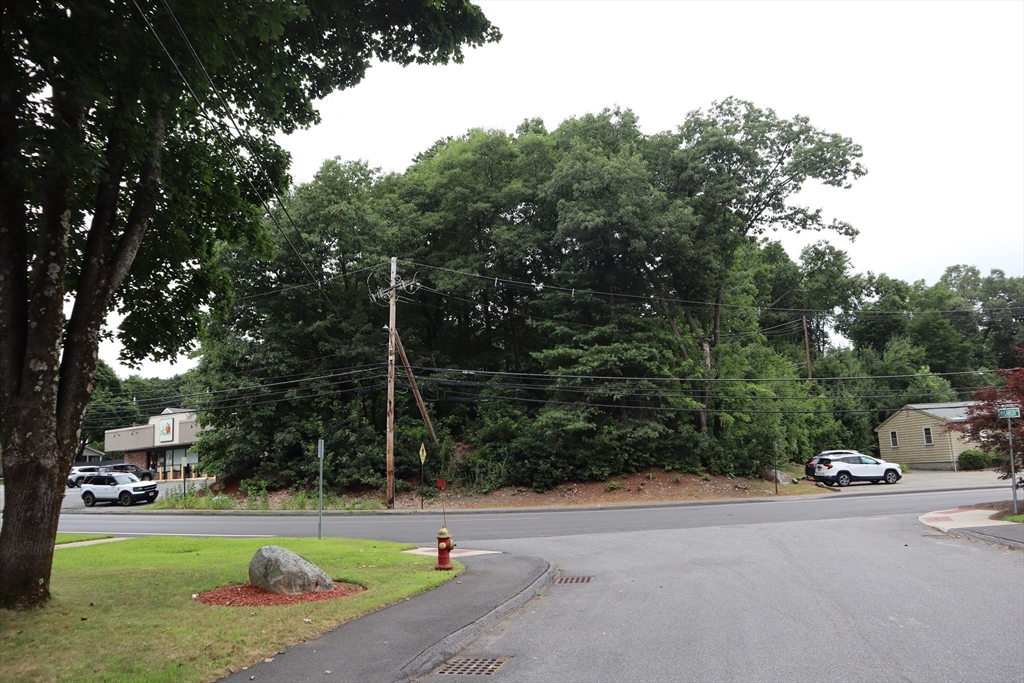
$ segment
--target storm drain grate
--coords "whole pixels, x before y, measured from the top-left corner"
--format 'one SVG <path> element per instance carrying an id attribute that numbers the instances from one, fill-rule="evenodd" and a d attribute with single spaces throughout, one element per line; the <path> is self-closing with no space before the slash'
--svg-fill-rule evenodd
<path id="1" fill-rule="evenodd" d="M 497 671 L 511 657 L 489 658 L 460 658 L 453 659 L 442 666 L 437 672 L 438 675 L 451 675 L 484 676 L 491 675 Z"/>
<path id="2" fill-rule="evenodd" d="M 593 581 L 595 577 L 593 576 L 561 576 L 555 579 L 555 584 L 572 584 L 589 583 Z"/>

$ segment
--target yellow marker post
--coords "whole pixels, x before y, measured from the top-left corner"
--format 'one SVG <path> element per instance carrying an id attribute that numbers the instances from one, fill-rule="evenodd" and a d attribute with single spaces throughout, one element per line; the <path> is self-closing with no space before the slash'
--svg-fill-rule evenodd
<path id="1" fill-rule="evenodd" d="M 421 511 L 424 507 L 424 466 L 427 453 L 425 448 L 425 444 L 421 441 L 421 446 L 419 451 L 419 455 L 421 462 Z"/>

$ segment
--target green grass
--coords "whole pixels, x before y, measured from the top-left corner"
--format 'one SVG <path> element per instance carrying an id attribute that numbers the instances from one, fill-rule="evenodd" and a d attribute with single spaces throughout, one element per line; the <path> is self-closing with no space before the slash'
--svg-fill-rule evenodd
<path id="1" fill-rule="evenodd" d="M 72 533 L 58 533 L 56 536 L 55 545 L 94 540 L 112 538 L 112 535 L 108 534 L 94 534 Z"/>
<path id="2" fill-rule="evenodd" d="M 1019 514 L 1017 515 L 1012 515 L 1004 517 L 1004 521 L 1019 523 L 1024 523 L 1024 514 Z"/>
<path id="3" fill-rule="evenodd" d="M 68 548 L 55 553 L 51 583 L 51 601 L 42 609 L 26 612 L 4 612 L 0 621 L 0 681 L 191 682 L 211 681 L 362 615 L 442 583 L 455 574 L 434 571 L 432 559 L 399 552 L 409 546 L 386 542 L 339 539 L 222 539 L 170 537 L 144 537 L 120 542 Z M 365 586 L 366 592 L 343 598 L 279 607 L 212 607 L 190 599 L 194 593 L 248 582 L 248 563 L 257 549 L 266 544 L 281 545 L 311 560 L 336 580 Z"/>
<path id="4" fill-rule="evenodd" d="M 185 486 L 168 487 L 148 509 L 163 510 L 167 509 L 260 510 L 280 509 L 285 510 L 317 510 L 319 501 L 318 492 L 301 490 L 288 492 L 283 497 L 275 494 L 276 504 L 271 505 L 270 494 L 262 491 L 243 497 L 237 497 L 221 494 L 213 495 L 205 481 L 197 485 L 191 481 Z M 357 497 L 342 496 L 327 490 L 324 494 L 324 510 L 353 511 L 370 511 L 383 509 L 383 504 L 378 500 L 366 495 Z"/>

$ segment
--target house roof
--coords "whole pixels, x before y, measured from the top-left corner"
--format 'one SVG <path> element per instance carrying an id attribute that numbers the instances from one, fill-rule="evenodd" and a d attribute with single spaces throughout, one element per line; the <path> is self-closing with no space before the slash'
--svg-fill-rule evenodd
<path id="1" fill-rule="evenodd" d="M 171 414 L 176 414 L 192 412 L 195 409 L 173 408 L 167 407 L 160 413 L 164 415 Z"/>
<path id="2" fill-rule="evenodd" d="M 979 401 L 960 401 L 961 402 L 925 403 L 907 404 L 892 414 L 874 430 L 877 431 L 901 412 L 912 410 L 923 412 L 941 421 L 954 423 L 965 421 L 968 406 L 979 405 Z"/>
<path id="3" fill-rule="evenodd" d="M 924 412 L 949 422 L 961 422 L 965 420 L 968 407 L 982 403 L 978 401 L 963 401 L 959 402 L 909 404 L 905 407 Z"/>

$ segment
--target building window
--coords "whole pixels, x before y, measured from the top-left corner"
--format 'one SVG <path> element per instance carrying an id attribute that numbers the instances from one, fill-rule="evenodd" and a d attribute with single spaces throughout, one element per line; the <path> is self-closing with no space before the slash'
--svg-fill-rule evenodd
<path id="1" fill-rule="evenodd" d="M 924 427 L 923 429 L 924 441 L 925 445 L 933 445 L 933 441 L 932 432 L 930 427 Z"/>
<path id="2" fill-rule="evenodd" d="M 899 446 L 898 439 L 896 431 L 891 431 L 889 432 L 891 447 L 894 448 L 898 448 Z"/>

